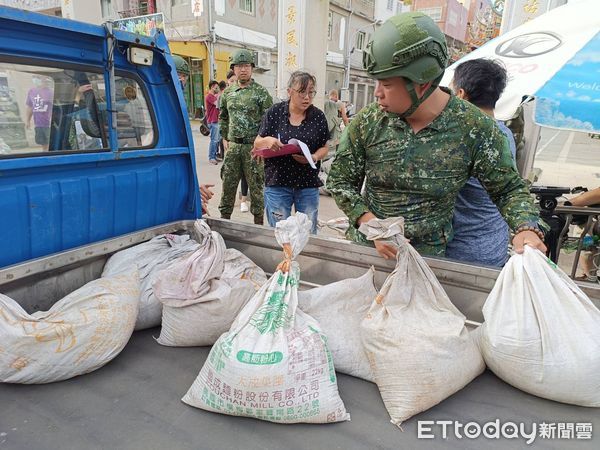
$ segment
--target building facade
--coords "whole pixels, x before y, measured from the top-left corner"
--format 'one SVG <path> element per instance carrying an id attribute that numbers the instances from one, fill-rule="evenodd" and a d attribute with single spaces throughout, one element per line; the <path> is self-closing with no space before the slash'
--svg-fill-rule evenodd
<path id="1" fill-rule="evenodd" d="M 204 104 L 204 94 L 208 89 L 208 83 L 212 78 L 218 81 L 225 80 L 229 67 L 229 58 L 239 48 L 248 48 L 257 54 L 254 79 L 275 95 L 276 81 L 278 0 L 101 0 L 103 4 L 104 19 L 125 17 L 156 13 L 164 14 L 165 33 L 169 41 L 172 53 L 180 55 L 188 61 L 191 73 L 185 91 L 188 108 L 191 116 L 198 116 Z"/>
<path id="2" fill-rule="evenodd" d="M 330 0 L 328 23 L 327 75 L 325 90 L 335 89 L 341 92 L 342 98 L 352 105 L 350 112 L 355 113 L 374 100 L 375 83 L 362 68 L 362 60 L 363 52 L 376 26 L 375 11 L 375 0 Z"/>
<path id="3" fill-rule="evenodd" d="M 445 34 L 450 54 L 451 61 L 457 60 L 465 53 L 467 38 L 467 27 L 468 11 L 466 7 L 457 0 L 412 0 L 411 11 L 419 11 L 431 17 Z"/>

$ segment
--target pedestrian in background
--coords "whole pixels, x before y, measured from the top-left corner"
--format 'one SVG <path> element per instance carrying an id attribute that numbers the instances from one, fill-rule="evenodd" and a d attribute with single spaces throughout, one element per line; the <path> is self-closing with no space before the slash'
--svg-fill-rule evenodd
<path id="1" fill-rule="evenodd" d="M 220 139 L 219 126 L 219 110 L 217 106 L 217 102 L 220 90 L 219 89 L 219 83 L 212 79 L 209 83 L 209 91 L 205 98 L 206 112 L 206 121 L 210 130 L 209 159 L 209 163 L 214 165 L 218 164 L 217 159 L 217 152 Z"/>
<path id="2" fill-rule="evenodd" d="M 232 56 L 230 68 L 234 71 L 237 78 L 236 83 L 227 88 L 221 97 L 219 123 L 223 136 L 226 153 L 221 172 L 223 187 L 221 200 L 219 208 L 222 218 L 230 219 L 233 211 L 238 184 L 244 174 L 250 188 L 251 204 L 250 210 L 254 216 L 254 223 L 262 225 L 264 221 L 264 201 L 263 197 L 264 175 L 264 169 L 262 163 L 251 158 L 251 152 L 263 115 L 271 106 L 273 102 L 271 96 L 265 88 L 252 79 L 252 74 L 254 66 L 254 57 L 251 51 L 244 49 L 238 51 Z"/>
<path id="3" fill-rule="evenodd" d="M 317 166 L 314 170 L 303 155 L 295 154 L 265 159 L 265 189 L 264 194 L 267 218 L 269 225 L 274 227 L 276 223 L 289 217 L 293 206 L 296 212 L 301 212 L 307 215 L 312 222 L 312 233 L 316 235 L 318 220 L 319 194 L 320 181 L 318 176 L 320 163 L 328 154 L 327 142 L 329 137 L 327 121 L 324 113 L 312 104 L 316 93 L 316 78 L 307 72 L 297 71 L 290 76 L 287 91 L 289 100 L 274 105 L 264 115 L 258 135 L 254 143 L 255 148 L 269 148 L 275 152 L 291 139 L 297 139 L 307 145 Z"/>

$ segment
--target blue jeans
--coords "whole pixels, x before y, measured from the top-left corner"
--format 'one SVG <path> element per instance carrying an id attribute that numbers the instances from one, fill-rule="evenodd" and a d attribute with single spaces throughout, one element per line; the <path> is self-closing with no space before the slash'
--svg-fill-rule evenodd
<path id="1" fill-rule="evenodd" d="M 295 211 L 305 213 L 312 222 L 311 234 L 317 234 L 317 226 L 319 199 L 319 188 L 306 188 L 300 189 L 285 187 L 270 187 L 266 186 L 264 190 L 264 196 L 267 219 L 270 226 L 274 227 L 277 222 L 288 218 L 291 214 L 291 208 L 294 206 Z"/>
<path id="2" fill-rule="evenodd" d="M 209 159 L 210 160 L 216 160 L 217 156 L 218 147 L 220 139 L 219 124 L 217 123 L 208 124 L 210 131 Z"/>

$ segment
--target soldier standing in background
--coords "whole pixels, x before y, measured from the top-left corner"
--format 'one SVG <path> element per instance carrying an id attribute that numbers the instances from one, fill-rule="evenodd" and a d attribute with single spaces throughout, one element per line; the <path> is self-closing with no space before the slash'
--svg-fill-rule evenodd
<path id="1" fill-rule="evenodd" d="M 266 89 L 251 78 L 254 65 L 254 59 L 251 51 L 243 49 L 237 51 L 231 59 L 230 66 L 237 78 L 237 82 L 226 89 L 221 95 L 220 104 L 219 124 L 226 152 L 221 172 L 223 187 L 221 201 L 219 207 L 222 218 L 230 219 L 235 203 L 237 188 L 243 173 L 249 185 L 251 200 L 251 211 L 254 216 L 254 223 L 262 225 L 264 221 L 264 200 L 263 196 L 264 178 L 264 167 L 262 162 L 252 159 L 251 152 L 263 115 L 273 104 L 272 98 Z"/>
<path id="2" fill-rule="evenodd" d="M 377 79 L 376 96 L 378 100 L 360 111 L 343 133 L 336 157 L 329 174 L 327 186 L 339 207 L 348 215 L 350 225 L 347 235 L 353 241 L 369 243 L 358 230 L 359 225 L 374 218 L 405 217 L 405 236 L 421 254 L 444 256 L 447 242 L 452 239 L 452 216 L 457 193 L 471 176 L 475 176 L 486 189 L 514 234 L 513 245 L 516 253 L 522 253 L 525 244 L 545 251 L 538 213 L 528 189 L 516 170 L 507 141 L 493 119 L 471 104 L 456 97 L 447 89 L 438 87 L 449 58 L 444 35 L 430 17 L 418 12 L 400 14 L 387 20 L 374 34 L 363 55 L 363 65 L 371 76 Z M 394 246 L 384 241 L 373 241 L 377 251 L 386 258 L 394 257 L 397 252 Z M 364 196 L 360 193 L 364 182 Z"/>

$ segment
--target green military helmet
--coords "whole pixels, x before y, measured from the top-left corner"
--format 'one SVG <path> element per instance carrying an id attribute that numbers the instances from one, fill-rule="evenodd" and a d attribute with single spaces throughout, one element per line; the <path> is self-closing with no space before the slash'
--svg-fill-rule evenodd
<path id="1" fill-rule="evenodd" d="M 176 70 L 179 73 L 186 74 L 184 75 L 189 75 L 189 67 L 187 61 L 182 57 L 178 55 L 172 55 L 173 60 L 175 64 Z"/>
<path id="2" fill-rule="evenodd" d="M 432 81 L 437 86 L 442 77 L 449 59 L 447 46 L 444 35 L 440 29 L 430 17 L 420 12 L 409 12 L 400 14 L 390 18 L 374 33 L 363 54 L 363 66 L 374 79 L 382 79 L 394 77 L 402 77 L 410 80 L 418 84 L 422 84 Z"/>
<path id="3" fill-rule="evenodd" d="M 241 49 L 236 51 L 230 59 L 230 70 L 237 64 L 251 64 L 255 68 L 254 59 L 254 55 L 252 51 L 245 49 Z"/>

